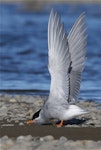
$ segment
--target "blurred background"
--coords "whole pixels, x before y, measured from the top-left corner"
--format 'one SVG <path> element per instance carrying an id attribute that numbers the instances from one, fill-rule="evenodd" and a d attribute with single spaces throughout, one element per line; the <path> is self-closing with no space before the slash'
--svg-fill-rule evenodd
<path id="1" fill-rule="evenodd" d="M 47 33 L 47 29 L 49 16 L 52 6 L 61 15 L 61 19 L 64 23 L 64 24 L 68 34 L 73 24 L 77 18 L 83 11 L 87 14 L 85 19 L 87 26 L 88 39 L 87 44 L 87 60 L 85 69 L 82 75 L 82 78 L 80 94 L 80 98 L 100 102 L 101 98 L 101 1 L 99 0 L 21 0 L 0 0 L 0 92 L 3 93 L 18 92 L 24 94 L 48 94 L 50 86 L 50 77 L 47 66 L 48 64 L 48 56 Z"/>

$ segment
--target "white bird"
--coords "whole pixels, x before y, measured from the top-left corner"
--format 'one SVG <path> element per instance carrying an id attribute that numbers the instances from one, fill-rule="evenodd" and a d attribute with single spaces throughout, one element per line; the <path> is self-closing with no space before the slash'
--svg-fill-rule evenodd
<path id="1" fill-rule="evenodd" d="M 84 19 L 85 16 L 83 12 L 76 21 L 71 30 L 68 36 L 67 35 L 63 24 L 61 24 L 59 14 L 52 9 L 50 14 L 48 26 L 48 47 L 49 51 L 48 52 L 49 62 L 48 67 L 51 77 L 50 93 L 48 98 L 45 102 L 43 106 L 39 111 L 34 114 L 32 119 L 27 122 L 28 124 L 32 123 L 45 124 L 51 122 L 51 119 L 57 119 L 62 121 L 59 125 L 60 126 L 64 125 L 63 124 L 63 120 L 68 120 L 80 115 L 84 114 L 89 112 L 82 109 L 76 105 L 76 103 L 78 99 L 79 90 L 80 88 L 81 74 L 84 68 L 86 59 L 86 37 L 87 37 L 86 33 L 86 29 Z"/>

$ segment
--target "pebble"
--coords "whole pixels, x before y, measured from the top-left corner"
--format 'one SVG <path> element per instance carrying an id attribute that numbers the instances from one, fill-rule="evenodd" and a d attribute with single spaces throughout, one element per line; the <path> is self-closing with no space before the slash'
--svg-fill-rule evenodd
<path id="1" fill-rule="evenodd" d="M 25 123 L 21 122 L 20 121 L 19 126 L 23 126 L 24 124 Z"/>
<path id="2" fill-rule="evenodd" d="M 0 109 L 0 116 L 4 116 L 7 115 L 7 107 L 6 106 L 2 106 Z"/>
<path id="3" fill-rule="evenodd" d="M 16 99 L 12 98 L 9 100 L 9 102 L 14 103 L 16 102 Z"/>
<path id="4" fill-rule="evenodd" d="M 55 138 L 51 135 L 47 135 L 49 136 L 46 136 L 42 138 L 40 138 L 40 141 L 53 141 L 54 139 Z"/>
<path id="5" fill-rule="evenodd" d="M 17 142 L 23 141 L 25 137 L 24 136 L 20 136 L 17 138 Z"/>
<path id="6" fill-rule="evenodd" d="M 0 126 L 14 126 L 14 124 L 3 124 Z"/>
<path id="7" fill-rule="evenodd" d="M 67 142 L 67 138 L 63 136 L 61 136 L 59 140 L 59 142 L 63 143 Z"/>

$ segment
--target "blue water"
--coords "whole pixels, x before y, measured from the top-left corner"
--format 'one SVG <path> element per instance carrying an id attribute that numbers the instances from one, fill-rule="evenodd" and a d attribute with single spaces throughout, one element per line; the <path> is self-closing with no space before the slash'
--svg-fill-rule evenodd
<path id="1" fill-rule="evenodd" d="M 22 11 L 21 5 L 17 5 L 12 4 L 12 5 L 1 4 L 0 7 L 0 90 L 4 89 L 23 90 L 44 90 L 49 91 L 50 81 L 50 76 L 47 67 L 48 62 L 47 29 L 49 15 L 52 5 L 46 5 L 42 10 L 38 11 Z M 85 10 L 86 16 L 86 22 L 88 29 L 87 58 L 86 66 L 82 76 L 81 88 L 80 93 L 80 97 L 84 99 L 92 99 L 100 102 L 101 98 L 101 4 L 86 4 L 78 5 L 80 4 L 75 5 L 59 4 L 61 5 L 55 4 L 54 7 L 61 15 L 61 18 L 65 25 L 67 32 L 68 33 L 77 17 Z"/>

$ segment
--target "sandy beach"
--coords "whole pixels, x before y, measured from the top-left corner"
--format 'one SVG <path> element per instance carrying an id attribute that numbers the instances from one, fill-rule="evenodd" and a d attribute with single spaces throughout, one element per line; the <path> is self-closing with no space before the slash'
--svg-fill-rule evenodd
<path id="1" fill-rule="evenodd" d="M 48 96 L 34 96 L 16 95 L 12 96 L 8 95 L 1 95 L 0 98 L 0 142 L 1 150 L 6 150 L 13 149 L 11 150 L 19 149 L 23 148 L 25 150 L 30 149 L 42 149 L 61 149 L 61 148 L 64 150 L 70 148 L 68 149 L 72 150 L 75 144 L 75 149 L 87 149 L 91 149 L 96 147 L 96 150 L 100 150 L 101 146 L 101 104 L 97 103 L 95 103 L 92 101 L 79 101 L 77 105 L 78 105 L 87 110 L 91 112 L 91 113 L 84 115 L 86 116 L 81 116 L 65 122 L 63 127 L 61 128 L 56 127 L 56 125 L 28 125 L 27 126 L 26 121 L 32 117 L 33 113 L 40 109 L 40 108 L 43 104 L 43 100 L 48 98 L 46 97 Z M 79 148 L 78 147 L 79 144 Z"/>

